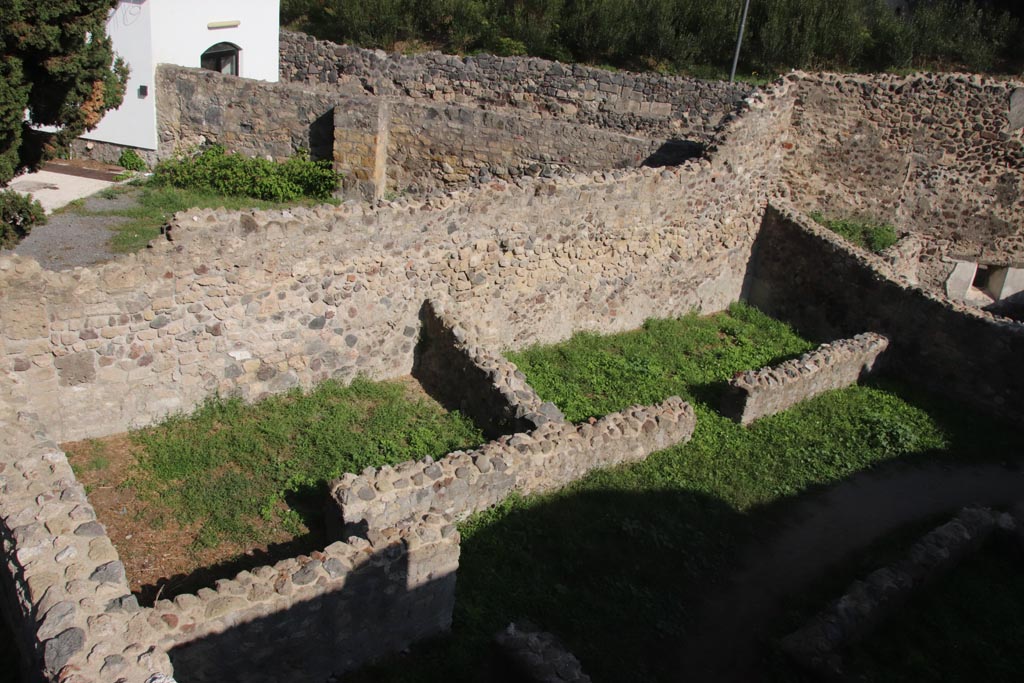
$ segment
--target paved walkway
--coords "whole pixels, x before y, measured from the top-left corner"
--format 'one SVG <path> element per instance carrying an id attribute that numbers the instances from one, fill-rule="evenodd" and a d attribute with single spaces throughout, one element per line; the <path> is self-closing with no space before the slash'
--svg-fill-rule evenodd
<path id="1" fill-rule="evenodd" d="M 752 683 L 761 680 L 766 640 L 783 634 L 768 632 L 786 605 L 787 600 L 818 580 L 828 569 L 862 548 L 910 523 L 956 510 L 975 503 L 996 507 L 1008 507 L 1024 499 L 1024 460 L 1007 467 L 998 464 L 952 465 L 946 463 L 898 464 L 855 476 L 819 494 L 811 495 L 786 516 L 781 531 L 771 538 L 762 539 L 741 550 L 741 562 L 725 586 L 706 600 L 691 639 L 684 645 L 680 667 L 686 681 Z"/>
<path id="2" fill-rule="evenodd" d="M 23 194 L 30 194 L 41 203 L 47 215 L 75 200 L 86 197 L 114 184 L 112 181 L 78 176 L 46 170 L 42 170 L 19 176 L 10 182 L 9 188 Z"/>

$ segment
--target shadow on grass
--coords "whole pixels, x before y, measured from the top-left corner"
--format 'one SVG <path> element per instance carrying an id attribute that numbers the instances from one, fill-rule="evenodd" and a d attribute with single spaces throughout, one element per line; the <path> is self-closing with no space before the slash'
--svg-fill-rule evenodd
<path id="1" fill-rule="evenodd" d="M 324 547 L 328 543 L 325 531 L 325 502 L 328 498 L 327 486 L 325 482 L 314 485 L 307 485 L 285 495 L 285 501 L 290 509 L 294 511 L 308 531 L 284 543 L 269 544 L 264 548 L 256 548 L 247 553 L 189 573 L 184 573 L 161 579 L 155 583 L 142 585 L 136 595 L 140 604 L 144 606 L 152 606 L 157 599 L 170 599 L 181 594 L 193 594 L 205 587 L 214 588 L 216 580 L 233 578 L 239 572 L 273 564 L 286 559 L 309 554 Z"/>

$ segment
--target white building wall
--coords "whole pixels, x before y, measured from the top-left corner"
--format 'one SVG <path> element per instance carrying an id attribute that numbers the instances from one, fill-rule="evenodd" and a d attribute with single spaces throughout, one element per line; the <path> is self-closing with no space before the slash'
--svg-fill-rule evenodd
<path id="1" fill-rule="evenodd" d="M 240 64 L 240 77 L 277 82 L 279 75 L 279 0 L 149 0 L 153 7 L 155 62 L 199 68 L 201 54 L 213 45 L 222 42 L 232 43 L 241 47 Z M 225 28 L 209 28 L 210 24 L 239 21 L 238 26 Z"/>
<path id="2" fill-rule="evenodd" d="M 242 77 L 277 82 L 279 75 L 279 0 L 122 0 L 108 22 L 108 31 L 112 38 L 115 51 L 130 64 L 131 73 L 123 104 L 119 109 L 108 112 L 97 128 L 81 137 L 87 139 L 153 150 L 157 149 L 155 66 L 162 63 L 199 68 L 202 53 L 217 43 L 226 42 L 240 46 L 239 70 Z M 211 24 L 233 24 L 223 28 L 210 28 Z M 146 86 L 148 92 L 144 97 L 140 93 L 139 86 Z"/>
<path id="3" fill-rule="evenodd" d="M 118 8 L 112 12 L 107 25 L 108 34 L 112 37 L 114 51 L 129 64 L 131 70 L 122 105 L 116 110 L 107 112 L 98 127 L 82 136 L 86 139 L 101 141 L 151 150 L 155 150 L 157 146 L 155 76 L 155 65 L 152 48 L 152 0 L 122 0 Z M 144 97 L 140 92 L 140 85 L 148 89 Z"/>

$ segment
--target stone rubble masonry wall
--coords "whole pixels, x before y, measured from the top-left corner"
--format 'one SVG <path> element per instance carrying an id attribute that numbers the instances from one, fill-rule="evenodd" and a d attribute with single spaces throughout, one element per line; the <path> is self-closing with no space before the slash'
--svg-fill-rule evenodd
<path id="1" fill-rule="evenodd" d="M 625 134 L 546 117 L 525 118 L 518 110 L 489 111 L 467 106 L 371 96 L 359 91 L 293 83 L 271 83 L 239 78 L 199 69 L 162 65 L 158 68 L 160 159 L 210 141 L 247 155 L 285 159 L 301 149 L 309 150 L 313 158 L 334 160 L 335 168 L 347 175 L 343 187 L 348 195 L 381 200 L 387 191 L 435 191 L 452 186 L 545 171 L 589 171 L 639 166 L 662 147 L 664 140 Z"/>
<path id="2" fill-rule="evenodd" d="M 175 411 L 187 411 L 213 392 L 250 399 L 334 377 L 347 382 L 360 373 L 376 380 L 410 373 L 424 300 L 444 301 L 474 328 L 469 330 L 484 345 L 504 349 L 560 341 L 581 330 L 619 331 L 637 327 L 647 318 L 722 310 L 738 297 L 785 130 L 786 100 L 774 107 L 760 94 L 733 123 L 730 142 L 718 148 L 713 159 L 694 160 L 679 168 L 614 171 L 548 179 L 525 178 L 430 198 L 405 198 L 375 206 L 360 203 L 266 212 L 189 211 L 172 220 L 168 239 L 154 240 L 150 249 L 98 267 L 52 272 L 16 255 L 0 255 L 0 373 L 39 415 L 45 415 L 48 433 L 57 440 L 87 438 L 147 425 Z"/>
<path id="3" fill-rule="evenodd" d="M 937 242 L 928 248 L 925 258 L 949 257 L 1006 263 L 1024 260 L 1024 238 L 1019 234 L 1020 217 L 1024 211 L 1024 129 L 1009 129 L 1010 94 L 1022 84 L 967 74 L 855 75 L 793 73 L 798 102 L 793 117 L 793 145 L 787 156 L 783 178 L 798 209 L 820 211 L 832 217 L 862 216 L 925 235 Z"/>
<path id="4" fill-rule="evenodd" d="M 564 416 L 553 403 L 542 401 L 516 366 L 499 354 L 491 352 L 470 340 L 468 331 L 454 320 L 439 303 L 428 302 L 422 311 L 423 325 L 413 373 L 430 394 L 441 399 L 444 404 L 455 407 L 470 417 L 491 437 L 529 431 L 543 424 L 564 421 Z"/>
<path id="5" fill-rule="evenodd" d="M 867 328 L 888 337 L 891 343 L 885 355 L 886 369 L 908 381 L 971 406 L 1019 422 L 1024 414 L 1024 365 L 1018 361 L 1024 354 L 1024 325 L 946 299 L 895 279 L 887 261 L 860 249 L 853 249 L 844 239 L 807 218 L 779 198 L 770 204 L 753 252 L 744 299 L 772 316 L 790 323 L 803 335 L 818 340 L 849 337 Z"/>
<path id="6" fill-rule="evenodd" d="M 484 182 L 493 177 L 508 179 L 527 174 L 639 167 L 658 150 L 666 140 L 625 134 L 550 118 L 526 118 L 518 112 L 491 111 L 468 106 L 401 101 L 392 104 L 387 159 L 387 189 L 394 191 L 424 191 L 472 182 Z"/>
<path id="7" fill-rule="evenodd" d="M 571 65 L 534 58 L 481 55 L 461 57 L 435 53 L 407 56 L 320 41 L 305 34 L 282 31 L 280 43 L 282 81 L 363 88 L 367 93 L 465 105 L 487 109 L 511 109 L 535 116 L 545 116 L 605 129 L 664 138 L 710 139 L 721 119 L 754 90 L 747 84 L 663 76 L 652 73 L 615 72 L 577 64 Z"/>
<path id="8" fill-rule="evenodd" d="M 581 664 L 575 656 L 565 648 L 553 634 L 536 630 L 532 625 L 512 623 L 495 636 L 495 642 L 516 676 L 516 680 L 528 681 L 532 683 L 590 683 L 591 679 L 583 672 Z"/>
<path id="9" fill-rule="evenodd" d="M 449 519 L 433 514 L 372 533 L 369 540 L 354 538 L 327 546 L 323 551 L 237 574 L 233 579 L 217 581 L 216 587 L 158 602 L 153 609 L 143 610 L 145 624 L 160 647 L 169 652 L 179 681 L 183 683 L 211 683 L 233 680 L 273 683 L 280 681 L 322 681 L 404 649 L 416 641 L 450 630 L 460 549 L 458 532 Z"/>
<path id="10" fill-rule="evenodd" d="M 661 404 L 647 407 L 636 406 L 606 416 L 591 424 L 548 423 L 531 432 L 505 436 L 468 452 L 456 451 L 436 461 L 431 458 L 378 468 L 369 468 L 359 475 L 345 474 L 331 486 L 332 496 L 341 512 L 342 521 L 347 527 L 384 528 L 406 517 L 436 511 L 461 519 L 498 503 L 514 492 L 526 495 L 557 489 L 579 479 L 592 470 L 644 459 L 650 454 L 690 439 L 696 422 L 692 407 L 677 397 L 671 397 Z"/>
<path id="11" fill-rule="evenodd" d="M 334 146 L 334 111 L 336 106 L 369 107 L 367 99 L 359 92 L 283 83 L 273 83 L 230 76 L 211 71 L 163 64 L 157 68 L 156 93 L 159 104 L 157 113 L 158 157 L 163 160 L 206 143 L 217 143 L 234 152 L 279 160 L 293 156 L 300 149 L 308 150 L 314 159 L 332 159 Z"/>
<path id="12" fill-rule="evenodd" d="M 843 596 L 795 632 L 782 639 L 781 646 L 783 651 L 801 666 L 828 679 L 842 679 L 843 673 L 842 650 L 864 638 L 870 631 L 900 608 L 910 597 L 959 565 L 966 557 L 975 552 L 996 532 L 1012 534 L 1019 525 L 1010 515 L 996 513 L 986 508 L 969 508 L 963 510 L 951 521 L 931 531 L 913 545 L 905 557 L 893 565 L 879 569 L 851 585 Z"/>
<path id="13" fill-rule="evenodd" d="M 844 339 L 824 344 L 797 359 L 789 360 L 774 366 L 743 372 L 729 382 L 729 388 L 724 399 L 723 413 L 741 423 L 747 425 L 762 417 L 783 411 L 796 404 L 830 390 L 847 387 L 872 372 L 879 357 L 888 347 L 889 340 L 879 334 L 865 333 L 849 339 Z"/>
<path id="14" fill-rule="evenodd" d="M 171 673 L 170 660 L 151 635 L 136 627 L 141 611 L 130 590 L 115 549 L 56 443 L 49 439 L 40 418 L 15 406 L 20 401 L 4 392 L 0 406 L 0 538 L 3 567 L 3 606 L 14 618 L 21 651 L 32 659 L 25 680 L 60 680 L 65 683 L 127 680 L 142 683 L 152 673 Z"/>

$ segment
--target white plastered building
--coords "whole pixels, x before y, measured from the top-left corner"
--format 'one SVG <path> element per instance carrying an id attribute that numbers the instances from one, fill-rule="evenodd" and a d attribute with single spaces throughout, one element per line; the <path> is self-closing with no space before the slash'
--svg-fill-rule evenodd
<path id="1" fill-rule="evenodd" d="M 118 109 L 109 111 L 95 129 L 83 135 L 83 139 L 156 151 L 158 143 L 157 118 L 156 65 L 164 64 L 210 69 L 254 79 L 277 82 L 279 74 L 279 0 L 122 0 L 109 17 L 107 27 L 115 52 L 127 62 L 131 70 L 123 103 Z"/>

